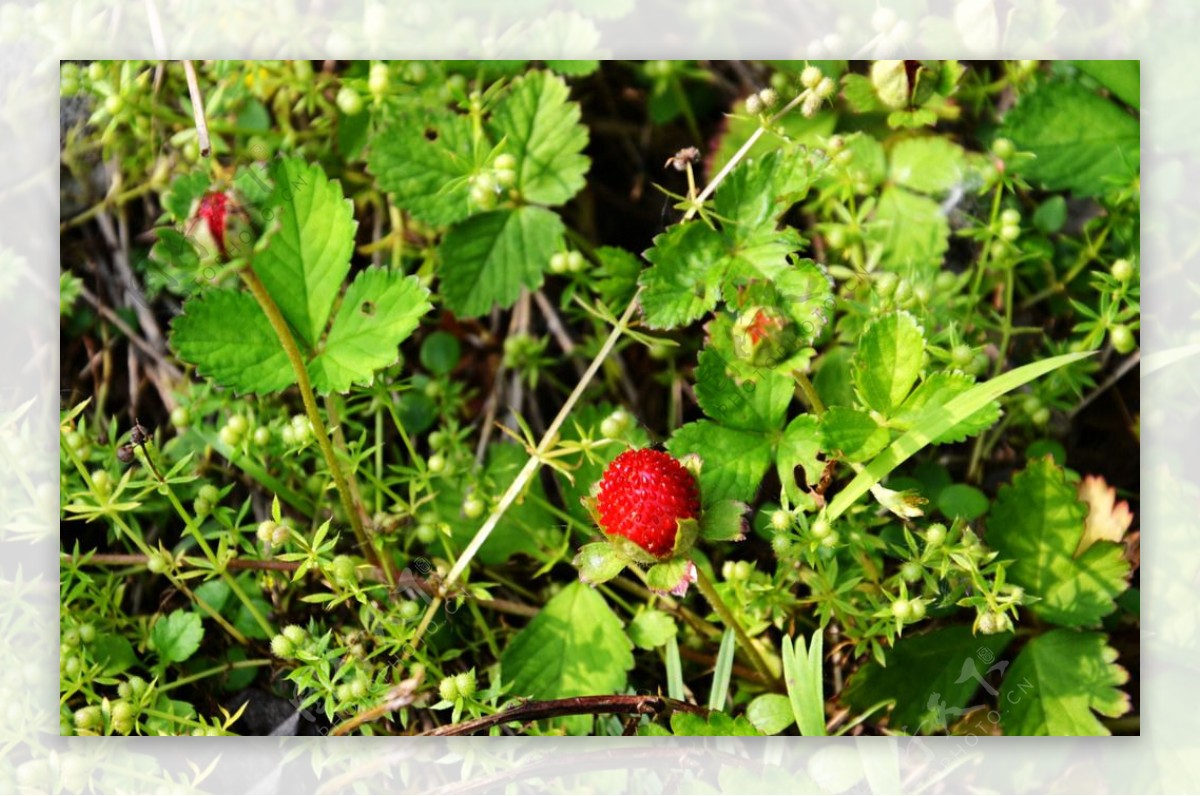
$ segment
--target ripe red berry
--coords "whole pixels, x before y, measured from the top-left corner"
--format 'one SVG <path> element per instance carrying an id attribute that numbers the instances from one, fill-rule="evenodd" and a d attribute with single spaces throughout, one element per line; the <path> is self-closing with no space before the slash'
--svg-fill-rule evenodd
<path id="1" fill-rule="evenodd" d="M 679 520 L 697 518 L 700 511 L 699 490 L 694 476 L 677 460 L 666 453 L 651 449 L 628 450 L 615 458 L 605 471 L 600 483 L 596 501 L 600 527 L 606 534 L 625 537 L 657 558 L 669 557 L 673 552 Z"/>
<path id="2" fill-rule="evenodd" d="M 224 192 L 206 192 L 201 199 L 197 211 L 197 217 L 206 223 L 223 258 L 227 256 L 225 237 L 228 197 Z"/>

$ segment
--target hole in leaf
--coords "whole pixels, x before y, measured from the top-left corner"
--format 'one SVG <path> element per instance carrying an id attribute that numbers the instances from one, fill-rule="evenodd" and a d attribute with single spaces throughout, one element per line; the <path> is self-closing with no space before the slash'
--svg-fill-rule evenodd
<path id="1" fill-rule="evenodd" d="M 360 311 L 363 315 L 372 316 L 375 314 L 376 308 L 374 302 L 368 301 L 364 301 L 360 306 Z"/>
<path id="2" fill-rule="evenodd" d="M 439 135 L 438 131 L 433 128 L 426 128 L 424 132 L 424 136 L 426 140 L 431 141 L 435 141 L 438 139 Z"/>

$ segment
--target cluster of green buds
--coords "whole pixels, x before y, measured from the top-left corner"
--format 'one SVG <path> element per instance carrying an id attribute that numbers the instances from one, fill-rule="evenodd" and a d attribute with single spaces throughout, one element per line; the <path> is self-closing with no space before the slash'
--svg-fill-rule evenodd
<path id="1" fill-rule="evenodd" d="M 802 71 L 800 79 L 803 87 L 801 109 L 802 114 L 807 117 L 812 117 L 819 111 L 822 105 L 834 95 L 837 89 L 836 82 L 830 77 L 825 75 L 821 69 L 813 65 L 809 65 Z"/>
<path id="2" fill-rule="evenodd" d="M 472 205 L 482 210 L 488 210 L 495 207 L 504 191 L 512 187 L 517 179 L 517 160 L 511 153 L 500 153 L 494 159 L 490 168 L 484 168 L 469 178 L 469 198 Z"/>

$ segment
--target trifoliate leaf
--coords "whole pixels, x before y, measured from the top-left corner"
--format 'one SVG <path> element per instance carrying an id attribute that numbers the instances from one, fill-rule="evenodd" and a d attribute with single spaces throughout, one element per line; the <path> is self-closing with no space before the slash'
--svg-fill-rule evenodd
<path id="1" fill-rule="evenodd" d="M 917 424 L 925 411 L 936 411 L 954 398 L 965 393 L 975 386 L 975 378 L 960 371 L 941 371 L 929 375 L 908 397 L 892 418 L 897 428 L 908 428 Z M 994 425 L 1001 415 L 1000 404 L 995 400 L 932 441 L 934 445 L 962 441 Z"/>
<path id="2" fill-rule="evenodd" d="M 526 627 L 513 638 L 501 656 L 502 681 L 510 684 L 509 693 L 514 696 L 538 699 L 550 699 L 623 692 L 626 686 L 627 672 L 634 664 L 630 643 L 618 618 L 596 590 L 576 580 L 568 585 L 548 602 Z M 586 733 L 591 724 L 590 719 L 581 730 Z"/>
<path id="3" fill-rule="evenodd" d="M 397 205 L 419 220 L 437 226 L 444 226 L 466 219 L 472 211 L 469 202 L 470 186 L 468 179 L 476 170 L 472 151 L 470 119 L 444 110 L 415 117 L 400 117 L 380 131 L 372 141 L 367 165 L 381 189 L 393 194 Z"/>
<path id="4" fill-rule="evenodd" d="M 1012 140 L 1018 151 L 1029 152 L 1037 156 L 1016 166 L 1022 175 L 1050 190 L 1069 190 L 1079 195 L 1094 196 L 1119 185 L 1128 183 L 1139 174 L 1140 158 L 1140 127 L 1138 119 L 1112 102 L 1073 82 L 1054 81 L 1040 84 L 1031 92 L 1022 96 L 1016 106 L 1006 114 L 1000 134 Z"/>
<path id="5" fill-rule="evenodd" d="M 949 245 L 949 223 L 937 202 L 896 186 L 884 188 L 871 221 L 867 224 L 867 244 L 882 246 L 882 262 L 892 270 L 902 267 L 909 267 L 915 271 L 932 275 L 939 266 Z"/>
<path id="6" fill-rule="evenodd" d="M 1039 599 L 1029 607 L 1045 621 L 1072 627 L 1097 626 L 1102 618 L 1116 609 L 1114 599 L 1127 588 L 1128 564 L 1119 545 L 1102 541 L 1095 542 L 1078 556 L 1074 556 L 1084 535 L 1085 506 L 1078 498 L 1075 487 L 1067 481 L 1064 471 L 1047 458 L 1033 461 L 1006 486 L 1000 489 L 988 522 L 987 542 L 1004 558 L 1013 560 L 1007 570 L 1008 579 Z"/>
<path id="7" fill-rule="evenodd" d="M 906 312 L 896 312 L 880 317 L 869 324 L 860 339 L 852 366 L 854 381 L 858 397 L 868 407 L 889 418 L 905 399 L 921 371 L 925 343 L 923 330 L 915 318 Z"/>
<path id="8" fill-rule="evenodd" d="M 653 265 L 643 272 L 639 281 L 644 289 L 640 298 L 647 325 L 654 329 L 668 329 L 689 324 L 713 309 L 721 297 L 721 273 L 717 266 L 722 250 L 721 235 L 704 224 L 695 222 L 677 225 L 655 237 L 653 247 L 643 255 Z"/>
<path id="9" fill-rule="evenodd" d="M 581 112 L 577 103 L 569 100 L 569 90 L 563 79 L 548 72 L 536 71 L 515 79 L 508 92 L 494 108 L 489 126 L 496 141 L 505 141 L 505 151 L 514 155 L 518 163 L 515 187 L 525 201 L 550 206 L 564 204 L 583 188 L 590 161 L 583 153 L 588 141 L 587 129 L 580 123 Z"/>
<path id="10" fill-rule="evenodd" d="M 277 161 L 272 170 L 274 186 L 266 215 L 272 214 L 271 222 L 279 224 L 278 230 L 264 249 L 253 256 L 253 267 L 302 345 L 313 350 L 325 330 L 333 304 L 349 271 L 356 227 L 351 202 L 344 198 L 339 184 L 328 179 L 319 165 L 291 158 Z"/>
<path id="11" fill-rule="evenodd" d="M 855 710 L 865 710 L 885 700 L 895 700 L 889 724 L 895 730 L 911 734 L 926 734 L 940 731 L 963 714 L 984 681 L 984 676 L 1014 636 L 1008 633 L 976 637 L 966 626 L 950 626 L 926 633 L 901 637 L 885 654 L 886 668 L 872 659 L 850 678 L 841 698 Z"/>
<path id="12" fill-rule="evenodd" d="M 788 425 L 778 446 L 777 459 L 778 474 L 785 493 L 793 505 L 808 506 L 812 500 L 797 481 L 796 468 L 801 466 L 805 482 L 812 488 L 818 483 L 825 465 L 820 459 L 821 443 L 818 420 L 813 414 L 802 414 L 794 418 Z"/>
<path id="13" fill-rule="evenodd" d="M 1104 736 L 1112 734 L 1096 717 L 1093 712 L 1112 718 L 1122 715 L 1130 710 L 1129 696 L 1116 687 L 1128 682 L 1126 670 L 1115 663 L 1117 652 L 1109 646 L 1105 634 L 1058 629 L 1030 640 L 1004 677 L 998 701 L 1005 735 Z"/>
<path id="14" fill-rule="evenodd" d="M 654 609 L 648 609 L 638 614 L 633 618 L 628 627 L 629 636 L 634 645 L 641 649 L 649 650 L 658 648 L 664 644 L 677 633 L 677 627 L 674 619 L 668 614 L 662 611 Z"/>
<path id="15" fill-rule="evenodd" d="M 166 616 L 160 617 L 151 630 L 150 637 L 160 661 L 164 663 L 178 663 L 188 660 L 198 649 L 204 634 L 204 630 L 200 616 L 193 612 L 179 609 Z"/>
<path id="16" fill-rule="evenodd" d="M 838 453 L 846 460 L 852 462 L 860 462 L 868 460 L 874 456 L 890 442 L 890 434 L 888 429 L 877 422 L 867 413 L 849 407 L 830 407 L 821 418 L 821 436 L 823 449 L 831 453 Z"/>
<path id="17" fill-rule="evenodd" d="M 761 433 L 728 428 L 709 421 L 702 420 L 685 425 L 675 431 L 666 446 L 673 456 L 680 457 L 693 452 L 701 457 L 702 465 L 699 478 L 702 501 L 706 506 L 721 500 L 733 500 L 750 503 L 755 496 L 762 478 L 773 458 L 773 445 L 769 435 Z"/>
<path id="18" fill-rule="evenodd" d="M 963 182 L 966 166 L 963 149 L 946 138 L 937 136 L 907 138 L 895 146 L 890 154 L 889 179 L 895 183 L 921 193 L 936 195 L 944 194 Z"/>
<path id="19" fill-rule="evenodd" d="M 183 313 L 174 319 L 170 339 L 173 347 L 182 360 L 195 366 L 200 374 L 240 393 L 268 393 L 284 389 L 295 382 L 295 374 L 275 331 L 254 298 L 248 293 L 232 290 L 211 290 L 185 304 Z"/>
<path id="20" fill-rule="evenodd" d="M 490 311 L 494 305 L 509 307 L 516 301 L 522 286 L 533 290 L 541 285 L 551 256 L 562 247 L 564 227 L 558 215 L 544 208 L 524 206 L 509 210 L 498 210 L 474 216 L 452 228 L 440 246 L 440 289 L 447 307 L 463 318 L 480 316 Z"/>
<path id="21" fill-rule="evenodd" d="M 398 357 L 400 343 L 410 335 L 423 315 L 431 308 L 428 290 L 414 277 L 378 268 L 368 268 L 357 276 L 346 292 L 320 354 L 308 365 L 314 388 L 319 393 L 346 392 L 353 383 L 369 383 L 375 371 L 394 363 Z"/>
<path id="22" fill-rule="evenodd" d="M 727 360 L 711 346 L 701 352 L 695 378 L 695 390 L 698 403 L 708 416 L 728 427 L 756 431 L 769 431 L 781 428 L 794 391 L 793 381 L 769 371 L 759 371 L 757 381 L 749 381 L 739 384 L 734 380 Z"/>

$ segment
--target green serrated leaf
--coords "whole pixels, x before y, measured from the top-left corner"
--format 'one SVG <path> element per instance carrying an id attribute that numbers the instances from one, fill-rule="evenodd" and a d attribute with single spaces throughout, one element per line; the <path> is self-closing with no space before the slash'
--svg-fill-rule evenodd
<path id="1" fill-rule="evenodd" d="M 1116 609 L 1115 598 L 1128 587 L 1129 563 L 1124 559 L 1122 545 L 1104 541 L 1095 542 L 1078 557 L 1074 555 L 1085 530 L 1086 505 L 1079 498 L 1075 486 L 1068 481 L 1062 468 L 1047 458 L 1033 461 L 1006 486 L 1000 489 L 988 523 L 987 541 L 1005 559 L 1013 559 L 1006 572 L 1009 580 L 1040 599 L 1029 608 L 1046 621 L 1073 627 L 1098 626 L 1102 618 Z"/>
<path id="2" fill-rule="evenodd" d="M 621 573 L 627 564 L 627 560 L 618 553 L 610 543 L 603 542 L 585 544 L 574 559 L 573 563 L 580 572 L 580 579 L 590 585 L 596 585 L 607 582 Z"/>
<path id="3" fill-rule="evenodd" d="M 345 392 L 355 383 L 369 384 L 375 371 L 398 360 L 400 343 L 408 337 L 417 326 L 420 318 L 430 309 L 429 292 L 415 277 L 379 268 L 369 268 L 359 273 L 346 292 L 320 354 L 308 365 L 314 388 L 318 393 Z"/>
<path id="4" fill-rule="evenodd" d="M 1069 190 L 1079 195 L 1094 196 L 1118 185 L 1126 184 L 1138 175 L 1140 163 L 1140 128 L 1138 119 L 1113 103 L 1074 82 L 1058 80 L 1044 83 L 1022 97 L 1014 108 L 1006 115 L 1000 134 L 1011 139 L 1019 151 L 1031 152 L 1036 157 L 1018 166 L 1021 174 L 1049 190 Z"/>
<path id="5" fill-rule="evenodd" d="M 842 96 L 856 113 L 863 114 L 881 112 L 888 110 L 886 106 L 880 101 L 869 77 L 860 74 L 848 73 L 842 77 Z"/>
<path id="6" fill-rule="evenodd" d="M 631 645 L 618 618 L 599 593 L 585 584 L 577 581 L 569 584 L 546 604 L 526 627 L 513 638 L 501 656 L 501 671 L 512 695 L 537 699 L 550 699 L 622 692 L 626 687 L 627 673 L 634 665 Z"/>
<path id="7" fill-rule="evenodd" d="M 274 185 L 267 214 L 272 214 L 272 223 L 278 223 L 278 230 L 265 248 L 254 255 L 253 268 L 303 345 L 312 351 L 325 330 L 335 300 L 349 271 L 356 227 L 351 202 L 344 197 L 339 183 L 329 179 L 319 165 L 290 158 L 277 161 L 271 170 Z"/>
<path id="8" fill-rule="evenodd" d="M 909 428 L 928 408 L 942 405 L 975 387 L 974 377 L 959 371 L 942 371 L 930 375 L 911 393 L 893 417 L 896 427 Z M 993 401 L 934 440 L 933 444 L 943 444 L 962 441 L 992 426 L 999 420 L 1001 413 L 999 403 Z"/>
<path id="9" fill-rule="evenodd" d="M 545 61 L 548 68 L 565 75 L 577 77 L 591 74 L 599 68 L 600 61 L 596 60 L 552 60 Z"/>
<path id="10" fill-rule="evenodd" d="M 426 112 L 419 117 L 401 117 L 382 129 L 373 139 L 367 165 L 381 189 L 393 194 L 397 205 L 419 220 L 437 226 L 446 226 L 465 219 L 471 214 L 469 177 L 475 172 L 470 119 L 448 111 Z"/>
<path id="11" fill-rule="evenodd" d="M 1092 355 L 1094 351 L 1062 355 L 1023 366 L 975 387 L 944 405 L 928 407 L 910 430 L 894 442 L 859 473 L 833 500 L 827 508 L 827 517 L 832 522 L 898 466 L 937 438 L 999 397 L 1049 372 Z"/>
<path id="12" fill-rule="evenodd" d="M 654 329 L 668 329 L 689 324 L 714 309 L 721 296 L 720 288 L 722 275 L 718 265 L 723 249 L 721 235 L 703 223 L 693 222 L 674 226 L 654 238 L 654 246 L 643 255 L 653 265 L 642 273 L 639 281 L 643 289 L 640 299 L 647 325 Z"/>
<path id="13" fill-rule="evenodd" d="M 599 261 L 598 278 L 596 284 L 597 293 L 607 306 L 616 308 L 625 307 L 634 296 L 638 286 L 638 278 L 642 270 L 642 263 L 633 253 L 617 247 L 603 246 L 594 250 L 593 255 Z"/>
<path id="14" fill-rule="evenodd" d="M 646 581 L 648 589 L 661 594 L 674 594 L 678 596 L 685 594 L 689 586 L 694 580 L 695 576 L 693 563 L 685 557 L 678 556 L 656 563 L 646 571 Z"/>
<path id="15" fill-rule="evenodd" d="M 191 218 L 193 204 L 209 189 L 211 182 L 209 174 L 203 169 L 179 176 L 173 180 L 169 188 L 163 195 L 161 199 L 162 205 L 176 223 L 187 222 Z"/>
<path id="16" fill-rule="evenodd" d="M 889 178 L 897 184 L 921 193 L 938 195 L 943 194 L 962 184 L 966 170 L 966 164 L 963 149 L 945 137 L 929 136 L 905 139 L 895 146 L 890 154 Z"/>
<path id="17" fill-rule="evenodd" d="M 868 325 L 859 342 L 852 366 L 855 386 L 862 403 L 889 418 L 906 397 L 921 372 L 925 342 L 923 329 L 914 316 L 902 311 L 882 316 Z"/>
<path id="18" fill-rule="evenodd" d="M 184 304 L 184 312 L 173 320 L 170 338 L 172 346 L 182 360 L 196 366 L 199 373 L 240 393 L 268 393 L 284 389 L 295 382 L 295 374 L 274 330 L 254 298 L 247 293 L 233 290 L 210 290 Z"/>
<path id="19" fill-rule="evenodd" d="M 777 455 L 777 466 L 779 477 L 788 498 L 794 505 L 807 506 L 811 499 L 798 483 L 795 473 L 797 466 L 802 468 L 807 485 L 816 486 L 824 469 L 824 463 L 819 457 L 821 446 L 819 420 L 812 414 L 804 414 L 796 417 L 789 423 L 779 444 Z"/>
<path id="20" fill-rule="evenodd" d="M 1011 633 L 975 636 L 969 627 L 955 625 L 916 635 L 904 635 L 886 654 L 886 667 L 872 659 L 851 677 L 841 697 L 854 710 L 863 711 L 883 701 L 894 701 L 889 724 L 897 730 L 915 735 L 938 732 L 962 715 L 979 689 L 984 676 L 1013 638 Z"/>
<path id="21" fill-rule="evenodd" d="M 628 627 L 629 636 L 634 645 L 640 649 L 651 650 L 662 646 L 678 632 L 675 620 L 668 614 L 662 611 L 654 609 L 648 609 L 637 614 L 630 623 Z"/>
<path id="22" fill-rule="evenodd" d="M 760 433 L 729 428 L 712 422 L 703 420 L 684 425 L 675 432 L 667 444 L 668 450 L 677 458 L 693 452 L 703 459 L 699 479 L 702 501 L 705 506 L 721 500 L 734 500 L 749 503 L 754 499 L 762 478 L 773 458 L 773 446 L 770 436 Z"/>
<path id="23" fill-rule="evenodd" d="M 138 664 L 138 658 L 131 644 L 125 637 L 115 633 L 106 633 L 98 636 L 88 649 L 91 659 L 101 666 L 102 675 L 106 677 L 112 677 L 121 673 Z"/>
<path id="24" fill-rule="evenodd" d="M 1114 718 L 1123 715 L 1130 710 L 1130 698 L 1117 687 L 1128 681 L 1128 674 L 1116 663 L 1117 651 L 1107 645 L 1107 637 L 1101 633 L 1060 630 L 1051 631 L 1035 638 L 1026 645 L 1009 670 L 1002 684 L 999 699 L 1002 726 L 1006 735 L 1039 736 L 1106 736 L 1112 734 L 1092 713 Z"/>
<path id="25" fill-rule="evenodd" d="M 820 174 L 820 169 L 808 163 L 808 150 L 795 144 L 785 145 L 760 156 L 748 156 L 732 172 L 716 193 L 714 205 L 716 214 L 727 222 L 748 229 L 755 229 L 766 225 L 774 232 L 779 215 L 805 196 Z"/>
<path id="26" fill-rule="evenodd" d="M 508 210 L 499 210 L 476 215 L 457 225 L 446 235 L 440 247 L 440 289 L 447 307 L 463 318 L 477 317 L 490 311 L 495 304 L 507 308 L 515 302 L 523 286 L 532 290 L 541 286 L 551 256 L 563 246 L 564 225 L 558 215 L 543 208 L 527 206 Z"/>
<path id="27" fill-rule="evenodd" d="M 889 429 L 877 423 L 868 413 L 846 407 L 830 407 L 821 418 L 820 424 L 822 445 L 823 449 L 831 453 L 839 453 L 846 461 L 857 462 L 864 461 L 874 456 L 886 446 L 890 440 Z"/>
<path id="28" fill-rule="evenodd" d="M 782 427 L 794 390 L 792 380 L 769 371 L 759 371 L 757 380 L 738 384 L 731 375 L 729 362 L 711 346 L 701 352 L 696 373 L 695 391 L 698 403 L 708 416 L 728 427 L 753 431 L 771 431 Z"/>
<path id="29" fill-rule="evenodd" d="M 150 637 L 154 644 L 155 652 L 163 663 L 179 663 L 187 660 L 196 652 L 203 638 L 204 630 L 200 616 L 193 612 L 179 609 L 166 616 L 160 617 L 151 630 Z"/>
<path id="30" fill-rule="evenodd" d="M 526 202 L 552 206 L 565 203 L 583 188 L 590 160 L 583 152 L 588 142 L 588 131 L 580 122 L 581 112 L 578 104 L 569 100 L 569 88 L 560 77 L 544 71 L 535 71 L 516 78 L 493 111 L 489 126 L 496 140 L 504 139 L 506 151 L 514 155 L 518 160 L 516 189 Z"/>
<path id="31" fill-rule="evenodd" d="M 939 267 L 949 246 L 949 223 L 938 202 L 896 186 L 888 186 L 882 193 L 866 232 L 867 243 L 882 245 L 882 262 L 894 270 L 898 267 L 907 267 L 919 272 L 931 274 Z"/>

